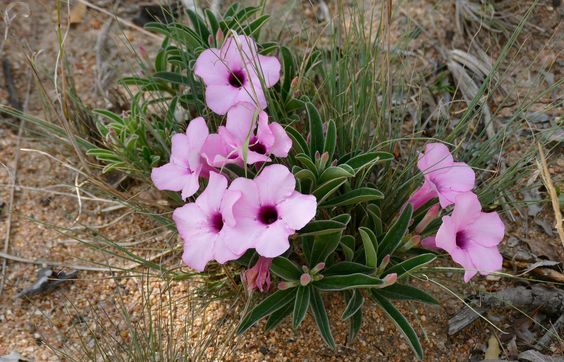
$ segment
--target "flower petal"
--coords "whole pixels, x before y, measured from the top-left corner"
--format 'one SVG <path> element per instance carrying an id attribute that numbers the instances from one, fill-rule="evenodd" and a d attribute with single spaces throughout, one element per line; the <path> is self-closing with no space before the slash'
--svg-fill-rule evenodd
<path id="1" fill-rule="evenodd" d="M 290 246 L 288 238 L 294 232 L 286 227 L 283 222 L 278 221 L 263 228 L 262 232 L 256 237 L 255 248 L 258 254 L 265 257 L 274 258 L 284 253 Z"/>
<path id="2" fill-rule="evenodd" d="M 164 165 L 153 169 L 152 168 L 151 178 L 156 188 L 160 190 L 181 191 L 183 188 L 190 174 L 189 170 L 172 163 L 168 163 Z"/>
<path id="3" fill-rule="evenodd" d="M 255 61 L 257 58 L 257 46 L 253 39 L 247 36 L 241 35 L 235 37 L 232 36 L 226 39 L 226 40 L 221 48 L 221 58 L 224 59 L 228 66 L 233 69 L 238 69 L 242 68 L 243 63 L 247 63 Z"/>
<path id="4" fill-rule="evenodd" d="M 496 247 L 485 247 L 480 245 L 476 243 L 470 243 L 467 248 L 467 251 L 470 258 L 475 267 L 480 274 L 485 275 L 502 269 L 503 258 L 499 251 Z"/>
<path id="5" fill-rule="evenodd" d="M 466 192 L 457 196 L 455 200 L 455 206 L 452 215 L 453 222 L 462 227 L 469 224 L 473 222 L 480 216 L 481 210 L 481 205 L 477 197 L 474 193 L 470 192 Z"/>
<path id="6" fill-rule="evenodd" d="M 239 96 L 240 90 L 229 85 L 212 85 L 207 87 L 205 93 L 206 103 L 213 112 L 217 114 L 222 115 L 226 114 L 230 107 L 236 103 Z"/>
<path id="7" fill-rule="evenodd" d="M 445 250 L 450 253 L 454 250 L 459 249 L 456 244 L 456 234 L 458 230 L 458 227 L 451 216 L 444 216 L 442 219 L 442 223 L 437 232 L 435 239 L 436 246 L 440 248 Z"/>
<path id="8" fill-rule="evenodd" d="M 453 163 L 453 158 L 447 146 L 441 143 L 431 143 L 426 145 L 424 153 L 419 155 L 419 159 L 417 165 L 419 169 L 422 173 L 426 175 L 432 173 L 441 172 L 441 170 Z"/>
<path id="9" fill-rule="evenodd" d="M 209 134 L 209 131 L 205 120 L 201 117 L 197 117 L 190 122 L 187 128 L 186 133 L 189 145 L 189 153 L 187 159 L 191 169 L 194 170 L 201 166 L 201 149 L 207 138 Z"/>
<path id="10" fill-rule="evenodd" d="M 292 142 L 290 138 L 284 129 L 279 123 L 274 122 L 270 124 L 270 129 L 274 137 L 274 144 L 270 147 L 269 152 L 273 155 L 277 157 L 287 157 L 290 150 L 292 146 Z"/>
<path id="11" fill-rule="evenodd" d="M 265 146 L 267 150 L 274 144 L 275 140 L 274 135 L 268 123 L 268 115 L 262 110 L 259 114 L 258 119 L 257 138 L 260 143 Z"/>
<path id="12" fill-rule="evenodd" d="M 407 202 L 412 204 L 414 210 L 416 210 L 432 199 L 438 196 L 436 187 L 433 182 L 425 178 L 423 185 L 416 190 L 410 197 Z"/>
<path id="13" fill-rule="evenodd" d="M 201 235 L 193 236 L 190 240 L 185 240 L 184 247 L 184 251 L 182 257 L 184 263 L 193 269 L 199 272 L 204 271 L 206 264 L 213 259 L 213 248 L 214 242 L 217 236 L 215 236 L 200 234 Z"/>
<path id="14" fill-rule="evenodd" d="M 254 179 L 259 192 L 259 197 L 262 205 L 274 205 L 290 196 L 295 191 L 295 179 L 287 167 L 279 164 L 276 164 L 265 167 L 261 173 Z"/>
<path id="15" fill-rule="evenodd" d="M 182 199 L 185 200 L 195 194 L 199 188 L 199 174 L 200 170 L 197 170 L 185 178 L 185 182 L 181 195 Z"/>
<path id="16" fill-rule="evenodd" d="M 229 160 L 229 152 L 228 147 L 225 142 L 223 137 L 218 134 L 210 134 L 207 138 L 201 150 L 201 154 L 204 159 L 209 166 L 219 168 L 224 166 L 234 160 Z"/>
<path id="17" fill-rule="evenodd" d="M 231 228 L 224 226 L 215 244 L 214 251 L 214 259 L 221 264 L 224 264 L 225 262 L 238 259 L 243 253 L 234 253 L 231 249 L 226 246 L 226 243 L 230 243 L 234 241 L 233 239 L 234 235 Z"/>
<path id="18" fill-rule="evenodd" d="M 489 213 L 482 213 L 470 224 L 464 227 L 467 237 L 475 243 L 485 247 L 495 247 L 503 240 L 505 229 L 504 223 L 496 212 Z"/>
<path id="19" fill-rule="evenodd" d="M 315 196 L 311 195 L 305 195 L 295 191 L 290 197 L 279 203 L 277 208 L 279 212 L 280 217 L 289 228 L 295 230 L 299 230 L 309 223 L 315 216 L 317 209 L 317 202 Z"/>
<path id="20" fill-rule="evenodd" d="M 251 76 L 249 76 L 250 82 L 246 83 L 243 87 L 239 89 L 239 93 L 236 99 L 236 102 L 246 102 L 251 103 L 257 107 L 264 110 L 267 106 L 267 104 L 264 92 L 260 84 L 260 82 Z"/>
<path id="21" fill-rule="evenodd" d="M 248 219 L 241 220 L 238 218 L 236 227 L 232 228 L 228 226 L 223 226 L 229 228 L 225 238 L 220 239 L 222 247 L 229 249 L 229 251 L 236 255 L 240 256 L 245 253 L 249 249 L 254 248 L 256 244 L 256 236 L 262 231 L 262 225 Z"/>
<path id="22" fill-rule="evenodd" d="M 208 184 L 206 188 L 199 196 L 196 201 L 196 203 L 201 210 L 207 215 L 209 215 L 215 212 L 219 212 L 222 200 L 228 184 L 227 180 L 224 176 L 219 174 L 215 172 L 210 172 L 209 176 L 209 180 Z"/>
<path id="23" fill-rule="evenodd" d="M 255 181 L 240 177 L 231 182 L 229 190 L 241 192 L 242 196 L 234 206 L 234 217 L 239 225 L 239 219 L 248 219 L 254 221 L 256 221 L 260 204 L 259 193 Z"/>
<path id="24" fill-rule="evenodd" d="M 256 122 L 252 122 L 254 118 L 258 118 L 259 109 L 252 103 L 242 102 L 231 107 L 227 113 L 227 119 L 225 127 L 231 136 L 235 137 L 239 144 L 243 144 L 248 139 L 255 135 Z"/>
<path id="25" fill-rule="evenodd" d="M 446 172 L 436 173 L 430 176 L 430 178 L 437 187 L 439 195 L 439 200 L 443 208 L 454 203 L 457 195 L 470 191 L 474 188 L 475 182 L 475 173 L 466 163 L 456 162 L 450 166 Z"/>
<path id="26" fill-rule="evenodd" d="M 280 78 L 281 66 L 280 62 L 277 58 L 272 56 L 268 56 L 258 55 L 258 62 L 257 71 L 262 74 L 262 78 L 266 87 L 269 88 L 273 86 L 278 82 Z"/>
<path id="27" fill-rule="evenodd" d="M 223 217 L 224 223 L 229 226 L 233 227 L 236 225 L 236 221 L 233 210 L 235 203 L 241 198 L 242 194 L 240 191 L 226 190 L 223 195 L 220 207 L 220 211 Z"/>
<path id="28" fill-rule="evenodd" d="M 214 85 L 224 85 L 228 84 L 229 75 L 230 73 L 228 69 L 220 55 L 220 49 L 211 48 L 203 51 L 199 56 L 196 61 L 194 69 L 194 74 L 201 78 L 207 86 Z"/>

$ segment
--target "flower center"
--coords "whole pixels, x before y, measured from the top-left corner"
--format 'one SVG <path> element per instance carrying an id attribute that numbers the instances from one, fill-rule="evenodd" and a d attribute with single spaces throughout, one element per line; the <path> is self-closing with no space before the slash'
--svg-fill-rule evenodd
<path id="1" fill-rule="evenodd" d="M 250 143 L 249 150 L 263 155 L 266 154 L 266 147 L 262 144 L 260 143 L 256 137 L 252 137 L 250 141 L 252 141 Z"/>
<path id="2" fill-rule="evenodd" d="M 465 231 L 458 231 L 456 234 L 455 239 L 456 237 L 456 246 L 462 249 L 463 249 L 468 246 L 468 239 L 466 234 Z"/>
<path id="3" fill-rule="evenodd" d="M 211 228 L 216 232 L 220 232 L 222 229 L 224 225 L 223 218 L 220 212 L 217 213 L 213 214 L 210 219 Z"/>
<path id="4" fill-rule="evenodd" d="M 269 205 L 267 206 L 263 206 L 259 209 L 258 220 L 262 223 L 266 225 L 270 225 L 278 220 L 278 212 L 275 206 Z"/>
<path id="5" fill-rule="evenodd" d="M 229 84 L 233 87 L 237 88 L 241 88 L 243 85 L 245 81 L 245 73 L 241 70 L 233 70 L 230 74 L 228 80 Z"/>

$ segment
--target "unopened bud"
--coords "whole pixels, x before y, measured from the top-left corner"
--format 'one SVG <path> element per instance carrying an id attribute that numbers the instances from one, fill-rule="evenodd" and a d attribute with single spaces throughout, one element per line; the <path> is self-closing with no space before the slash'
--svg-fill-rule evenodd
<path id="1" fill-rule="evenodd" d="M 284 290 L 298 286 L 297 285 L 297 283 L 292 281 L 282 281 L 284 282 L 279 282 L 277 287 L 278 287 L 279 290 Z"/>
<path id="2" fill-rule="evenodd" d="M 311 274 L 316 274 L 325 268 L 326 264 L 324 262 L 320 262 L 311 270 Z"/>
<path id="3" fill-rule="evenodd" d="M 222 30 L 220 29 L 219 28 L 215 35 L 216 43 L 218 46 L 222 44 L 224 39 L 224 34 Z"/>
<path id="4" fill-rule="evenodd" d="M 388 265 L 390 261 L 390 255 L 385 255 L 382 260 L 375 273 L 375 275 L 381 275 L 384 271 Z"/>
<path id="5" fill-rule="evenodd" d="M 299 78 L 298 77 L 294 77 L 291 82 L 291 88 L 293 89 L 297 87 L 299 80 Z"/>
<path id="6" fill-rule="evenodd" d="M 305 273 L 301 275 L 300 280 L 300 284 L 303 286 L 307 286 L 312 280 L 311 274 Z"/>
<path id="7" fill-rule="evenodd" d="M 396 273 L 392 273 L 387 275 L 383 278 L 383 286 L 387 286 L 386 287 L 396 283 L 398 278 Z"/>
<path id="8" fill-rule="evenodd" d="M 429 209 L 423 218 L 416 227 L 415 230 L 416 233 L 421 234 L 433 220 L 437 218 L 438 215 L 440 210 L 440 206 L 439 204 L 435 204 Z"/>

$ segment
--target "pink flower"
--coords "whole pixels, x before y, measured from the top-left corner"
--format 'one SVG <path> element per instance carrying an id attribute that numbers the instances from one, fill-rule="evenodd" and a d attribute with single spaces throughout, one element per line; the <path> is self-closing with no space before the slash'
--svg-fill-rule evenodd
<path id="1" fill-rule="evenodd" d="M 243 196 L 235 206 L 234 213 L 238 223 L 253 231 L 243 243 L 230 243 L 233 253 L 240 254 L 250 248 L 255 248 L 259 255 L 272 258 L 280 255 L 290 247 L 288 237 L 303 227 L 316 215 L 317 202 L 313 195 L 305 195 L 295 191 L 295 179 L 286 166 L 275 164 L 264 168 L 262 172 L 253 180 L 242 178 L 234 179 L 229 190 L 240 191 Z"/>
<path id="2" fill-rule="evenodd" d="M 417 190 L 413 194 L 408 201 L 416 209 L 435 197 L 439 197 L 439 202 L 442 208 L 445 208 L 453 203 L 457 195 L 464 193 L 473 189 L 475 181 L 475 175 L 473 171 L 466 163 L 458 162 L 454 162 L 451 154 L 446 146 L 440 143 L 432 143 L 426 145 L 424 154 L 420 154 L 417 165 L 419 169 L 424 175 L 424 184 Z"/>
<path id="3" fill-rule="evenodd" d="M 206 102 L 212 111 L 221 115 L 225 114 L 229 108 L 241 101 L 254 103 L 262 109 L 266 108 L 267 104 L 262 85 L 269 88 L 279 81 L 281 65 L 277 58 L 258 54 L 256 45 L 252 38 L 243 35 L 228 38 L 220 49 L 213 48 L 203 51 L 198 58 L 195 65 L 194 73 L 203 80 L 206 86 Z"/>
<path id="4" fill-rule="evenodd" d="M 255 265 L 251 268 L 247 270 L 243 273 L 243 281 L 247 288 L 249 292 L 256 288 L 263 292 L 270 290 L 270 273 L 269 269 L 272 263 L 272 258 L 267 258 L 261 256 Z"/>
<path id="5" fill-rule="evenodd" d="M 214 172 L 210 172 L 208 185 L 194 203 L 189 203 L 175 210 L 173 216 L 179 233 L 184 242 L 184 252 L 182 258 L 187 265 L 198 271 L 203 271 L 207 263 L 211 260 L 215 260 L 222 264 L 230 260 L 238 259 L 241 255 L 230 251 L 226 244 L 239 242 L 242 235 L 236 231 L 236 222 L 233 212 L 234 204 L 241 198 L 241 193 L 237 191 L 227 190 L 227 179 L 223 176 Z"/>
<path id="6" fill-rule="evenodd" d="M 464 281 L 467 282 L 478 272 L 484 275 L 501 269 L 503 259 L 497 247 L 504 237 L 504 225 L 496 212 L 487 213 L 481 212 L 481 205 L 476 195 L 472 191 L 456 196 L 454 211 L 451 216 L 444 216 L 440 227 L 435 238 L 436 246 L 445 250 L 450 254 L 454 261 L 463 266 L 465 270 Z"/>
<path id="7" fill-rule="evenodd" d="M 226 164 L 245 160 L 247 164 L 253 164 L 259 162 L 268 162 L 272 160 L 267 156 L 272 155 L 279 157 L 286 157 L 292 145 L 291 140 L 281 125 L 275 122 L 269 124 L 267 114 L 250 103 L 239 103 L 228 110 L 226 126 L 219 127 L 218 132 L 222 140 L 214 140 L 214 147 L 205 146 L 204 154 L 209 164 L 215 167 L 222 167 Z"/>
<path id="8" fill-rule="evenodd" d="M 201 117 L 199 117 L 190 121 L 185 134 L 175 134 L 172 138 L 172 146 L 170 162 L 160 167 L 152 169 L 151 178 L 158 190 L 182 191 L 181 195 L 184 200 L 193 195 L 199 188 L 199 179 L 200 173 L 210 171 L 202 161 L 200 153 L 203 145 L 209 133 L 205 120 Z"/>

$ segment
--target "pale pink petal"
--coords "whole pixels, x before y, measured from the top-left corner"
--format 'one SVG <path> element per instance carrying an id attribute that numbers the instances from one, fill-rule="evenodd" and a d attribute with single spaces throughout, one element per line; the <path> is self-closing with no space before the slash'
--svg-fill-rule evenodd
<path id="1" fill-rule="evenodd" d="M 187 164 L 187 162 L 190 158 L 192 151 L 189 139 L 186 134 L 178 133 L 172 136 L 171 141 L 171 160 L 176 163 L 180 165 Z"/>
<path id="2" fill-rule="evenodd" d="M 160 190 L 181 191 L 185 184 L 187 179 L 190 175 L 190 171 L 185 168 L 179 166 L 172 163 L 168 163 L 160 167 L 154 168 L 151 173 L 151 178 L 156 188 Z"/>
<path id="3" fill-rule="evenodd" d="M 470 192 L 466 192 L 457 196 L 455 200 L 455 206 L 452 215 L 453 222 L 457 225 L 461 226 L 469 224 L 473 222 L 480 216 L 481 210 L 481 205 L 477 197 L 474 193 Z"/>
<path id="4" fill-rule="evenodd" d="M 200 195 L 197 199 L 196 203 L 201 210 L 205 213 L 209 215 L 215 212 L 219 212 L 222 199 L 225 192 L 227 188 L 228 181 L 224 176 L 219 174 L 215 172 L 210 172 L 208 185 L 204 191 Z"/>
<path id="5" fill-rule="evenodd" d="M 238 101 L 240 90 L 229 85 L 213 85 L 206 87 L 205 93 L 206 103 L 211 110 L 217 114 L 222 115 L 226 114 L 230 107 Z"/>
<path id="6" fill-rule="evenodd" d="M 241 192 L 242 196 L 234 206 L 234 214 L 238 224 L 239 223 L 238 219 L 241 218 L 256 220 L 260 206 L 259 193 L 255 181 L 240 177 L 231 182 L 229 190 Z"/>
<path id="7" fill-rule="evenodd" d="M 432 182 L 425 178 L 423 185 L 416 190 L 410 197 L 407 202 L 412 204 L 414 210 L 416 210 L 432 199 L 438 196 L 436 187 Z"/>
<path id="8" fill-rule="evenodd" d="M 432 173 L 441 172 L 442 169 L 449 166 L 453 163 L 453 158 L 447 146 L 441 143 L 431 143 L 426 145 L 424 154 L 420 154 L 419 159 L 417 165 L 419 169 L 422 173 L 426 175 Z"/>
<path id="9" fill-rule="evenodd" d="M 182 257 L 184 263 L 193 269 L 199 272 L 204 271 L 206 264 L 213 259 L 213 247 L 218 235 L 208 234 L 201 234 L 193 237 L 189 240 L 185 240 L 184 247 L 184 251 Z"/>
<path id="10" fill-rule="evenodd" d="M 260 143 L 268 149 L 274 144 L 275 140 L 274 135 L 268 123 L 268 115 L 262 110 L 259 115 L 258 120 L 257 138 Z"/>
<path id="11" fill-rule="evenodd" d="M 266 166 L 263 170 L 255 179 L 262 205 L 274 205 L 291 195 L 294 191 L 296 182 L 294 177 L 287 167 L 279 164 Z"/>
<path id="12" fill-rule="evenodd" d="M 274 258 L 284 253 L 290 246 L 288 238 L 295 232 L 287 228 L 283 222 L 279 221 L 265 227 L 257 237 L 255 244 L 255 248 L 258 254 L 265 257 Z"/>
<path id="13" fill-rule="evenodd" d="M 209 134 L 209 130 L 205 121 L 203 117 L 199 117 L 192 120 L 189 124 L 186 131 L 186 135 L 189 142 L 190 152 L 187 159 L 192 170 L 197 169 L 201 164 L 201 149 L 207 138 Z"/>
<path id="14" fill-rule="evenodd" d="M 274 136 L 274 144 L 270 147 L 269 152 L 277 157 L 287 157 L 290 150 L 292 146 L 292 142 L 290 138 L 284 129 L 279 123 L 273 122 L 270 126 L 271 131 Z"/>
<path id="15" fill-rule="evenodd" d="M 196 61 L 194 70 L 194 74 L 201 78 L 207 86 L 214 85 L 224 85 L 228 84 L 229 75 L 230 73 L 224 62 L 220 57 L 220 49 L 211 48 L 203 51 L 199 56 Z"/>
<path id="16" fill-rule="evenodd" d="M 183 238 L 185 240 L 189 239 L 189 235 L 195 234 L 199 234 L 202 229 L 206 228 L 207 223 L 207 219 L 205 214 L 198 207 L 195 203 L 189 203 L 179 208 L 175 209 L 173 213 L 172 218 L 176 225 L 179 233 Z"/>
<path id="17" fill-rule="evenodd" d="M 228 156 L 230 156 L 228 147 L 225 142 L 223 137 L 218 134 L 210 134 L 207 138 L 201 150 L 201 154 L 202 156 L 209 166 L 219 168 L 224 166 L 231 161 Z"/>
<path id="18" fill-rule="evenodd" d="M 464 163 L 455 162 L 449 167 L 447 172 L 439 173 L 435 173 L 429 177 L 437 188 L 441 205 L 444 208 L 454 203 L 457 196 L 462 193 L 467 192 L 472 190 L 475 184 L 475 173 L 469 166 Z"/>
<path id="19" fill-rule="evenodd" d="M 257 58 L 257 48 L 256 44 L 252 38 L 242 35 L 233 38 L 233 36 L 226 39 L 226 40 L 221 48 L 221 56 L 231 68 L 241 68 L 244 62 L 245 63 L 251 62 Z"/>
<path id="20" fill-rule="evenodd" d="M 485 275 L 502 269 L 503 258 L 499 251 L 496 247 L 484 247 L 476 243 L 469 243 L 466 249 L 470 259 L 477 270 L 480 274 Z"/>
<path id="21" fill-rule="evenodd" d="M 266 87 L 269 88 L 275 85 L 279 81 L 280 77 L 281 65 L 278 59 L 272 56 L 268 56 L 258 55 L 258 59 L 257 70 L 262 76 L 261 78 L 263 79 Z"/>
<path id="22" fill-rule="evenodd" d="M 232 227 L 236 226 L 236 221 L 233 210 L 235 203 L 241 198 L 242 194 L 240 191 L 228 190 L 224 192 L 221 202 L 220 209 L 225 224 Z"/>
<path id="23" fill-rule="evenodd" d="M 454 250 L 459 249 L 456 243 L 456 234 L 458 231 L 458 225 L 454 222 L 452 217 L 448 216 L 444 216 L 442 219 L 442 223 L 438 230 L 435 238 L 436 246 L 440 248 L 445 250 L 450 253 Z"/>
<path id="24" fill-rule="evenodd" d="M 250 165 L 259 162 L 270 162 L 271 160 L 268 156 L 255 152 L 248 150 L 247 149 L 246 162 L 246 163 Z M 244 154 L 243 152 L 244 148 L 241 148 L 239 152 L 240 152 L 241 157 L 242 159 Z"/>
<path id="25" fill-rule="evenodd" d="M 185 200 L 195 194 L 199 188 L 199 170 L 196 171 L 185 178 L 185 182 L 181 195 L 182 199 Z"/>
<path id="26" fill-rule="evenodd" d="M 215 244 L 214 253 L 214 259 L 221 264 L 223 264 L 229 261 L 238 259 L 243 253 L 237 254 L 231 251 L 226 245 L 226 244 L 234 241 L 232 239 L 233 235 L 232 230 L 228 226 L 224 226 Z"/>
<path id="27" fill-rule="evenodd" d="M 252 137 L 257 124 L 258 114 L 260 110 L 252 103 L 242 102 L 233 106 L 227 113 L 227 119 L 225 127 L 234 138 L 241 144 Z"/>
<path id="28" fill-rule="evenodd" d="M 229 233 L 222 241 L 222 245 L 235 255 L 242 255 L 249 249 L 254 248 L 256 244 L 256 237 L 261 231 L 263 226 L 249 219 L 237 219 L 237 225 L 233 228 L 229 228 Z"/>
<path id="29" fill-rule="evenodd" d="M 466 283 L 477 274 L 477 270 L 471 269 L 466 269 L 465 271 L 464 278 L 464 282 Z"/>
<path id="30" fill-rule="evenodd" d="M 284 222 L 290 229 L 299 230 L 309 223 L 315 216 L 317 209 L 317 202 L 315 196 L 311 195 L 305 195 L 295 191 L 290 197 L 279 203 L 277 208 L 280 216 Z"/>
<path id="31" fill-rule="evenodd" d="M 267 104 L 264 92 L 259 83 L 258 85 L 251 77 L 251 81 L 247 83 L 241 88 L 237 89 L 239 92 L 235 99 L 234 104 L 240 102 L 245 102 L 250 103 L 257 107 L 264 110 L 267 106 Z"/>
<path id="32" fill-rule="evenodd" d="M 490 213 L 482 213 L 471 223 L 464 227 L 464 231 L 469 239 L 478 244 L 485 247 L 496 247 L 503 239 L 505 231 L 505 226 L 498 214 L 495 212 Z"/>

